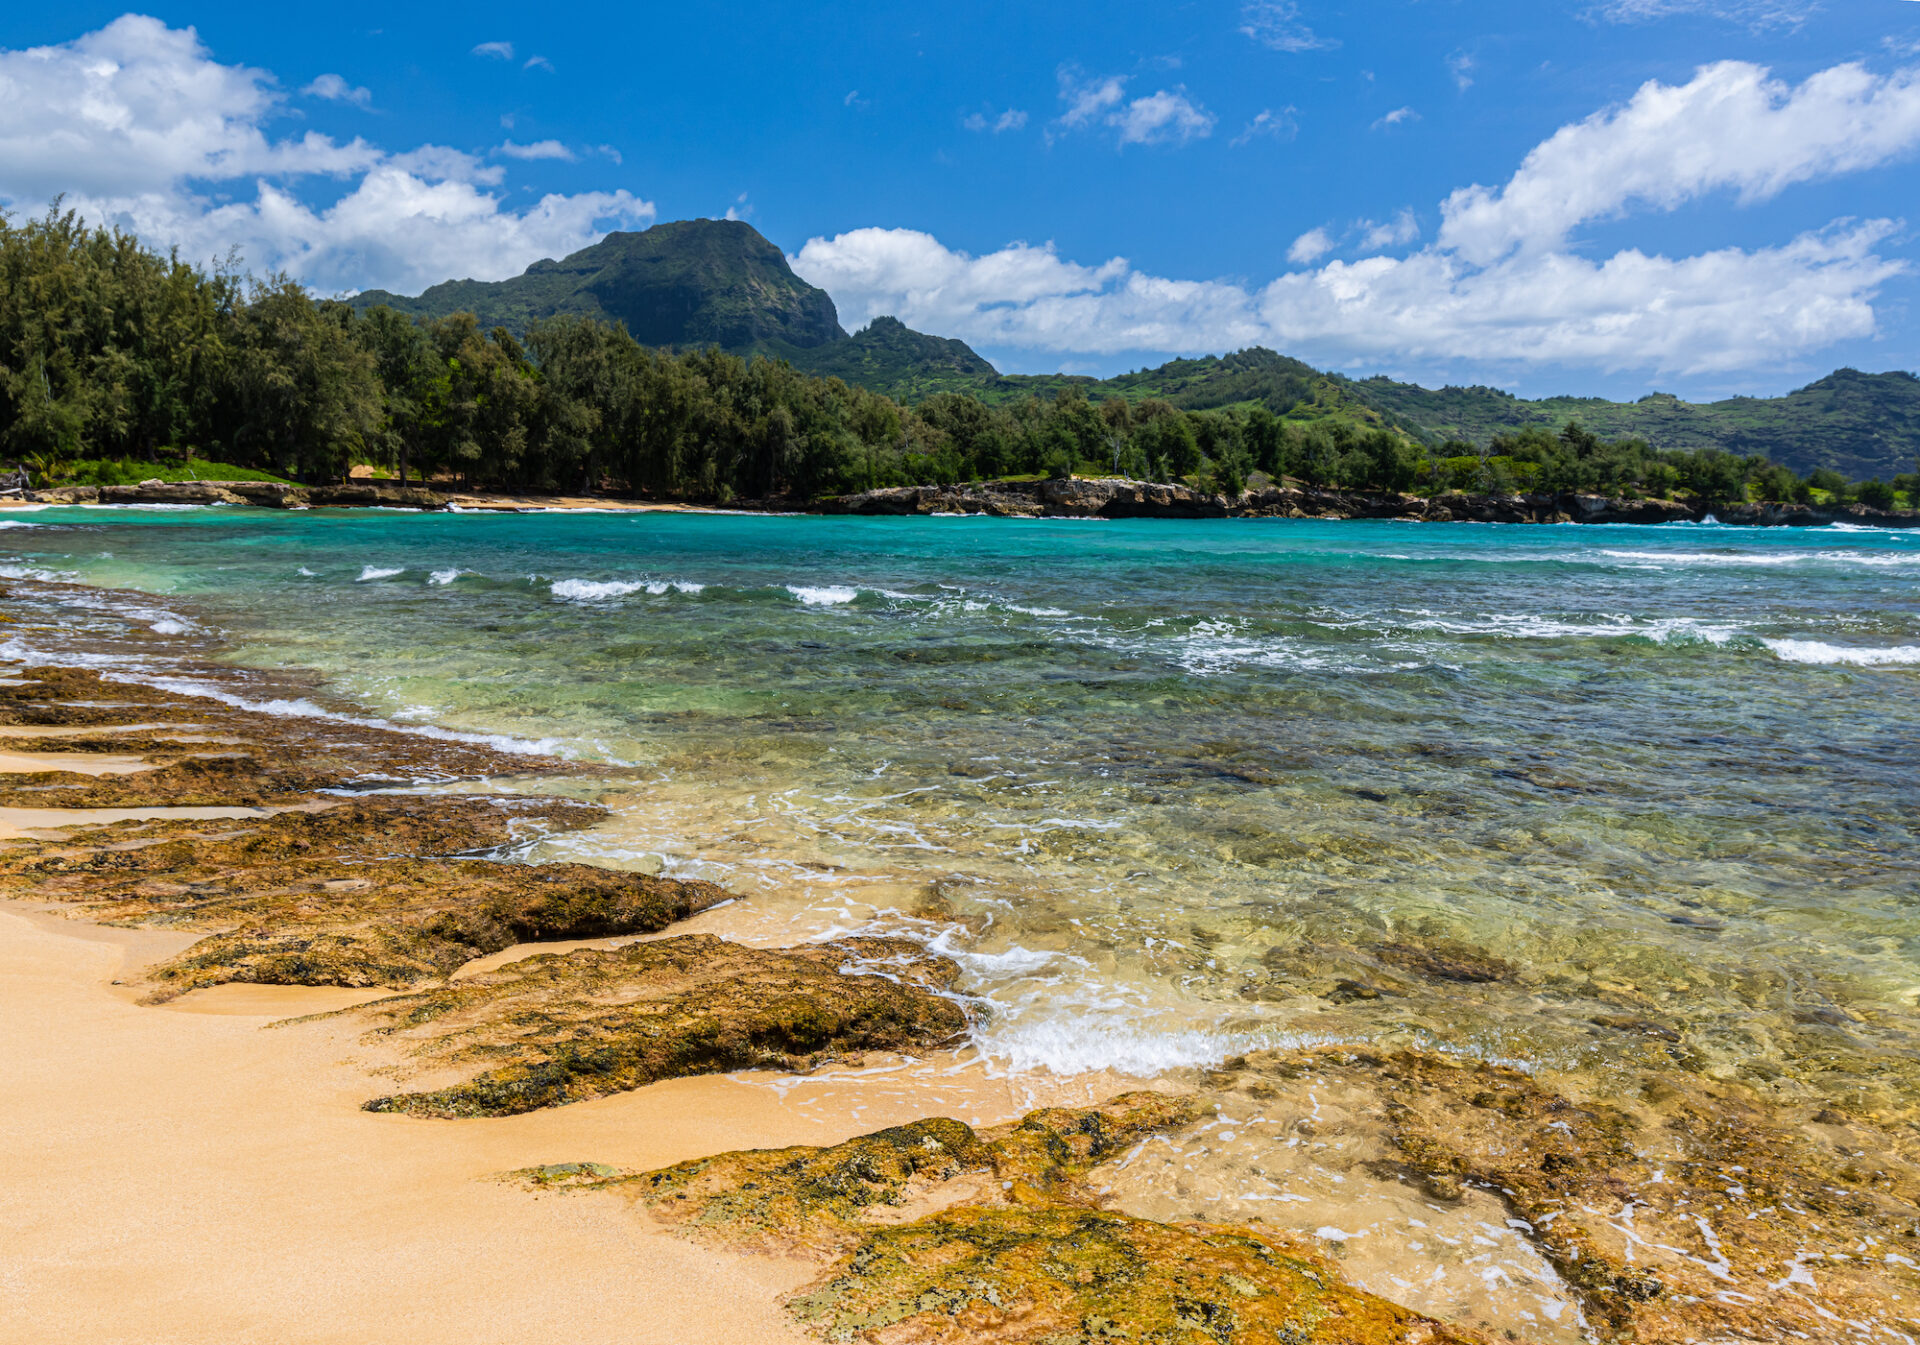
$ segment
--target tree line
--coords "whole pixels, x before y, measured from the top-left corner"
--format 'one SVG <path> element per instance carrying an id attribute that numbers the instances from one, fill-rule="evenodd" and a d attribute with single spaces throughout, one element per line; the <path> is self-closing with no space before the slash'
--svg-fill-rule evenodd
<path id="1" fill-rule="evenodd" d="M 675 352 L 642 347 L 621 327 L 578 317 L 533 322 L 522 339 L 463 314 L 433 321 L 316 298 L 285 276 L 247 277 L 231 264 L 203 269 L 114 229 L 93 227 L 58 207 L 20 224 L 0 213 L 0 457 L 54 478 L 78 462 L 202 459 L 309 481 L 337 478 L 362 462 L 410 479 L 526 491 L 608 490 L 697 499 L 812 497 L 891 485 L 955 483 L 1017 475 L 1109 474 L 1176 482 L 1237 494 L 1254 475 L 1367 491 L 1586 491 L 1799 500 L 1818 492 L 1892 503 L 1898 490 L 1920 498 L 1914 479 L 1858 485 L 1715 451 L 1659 451 L 1636 439 L 1603 442 L 1573 425 L 1432 448 L 1384 425 L 1284 418 L 1259 401 L 1186 411 L 1154 397 L 1090 397 L 1079 385 L 999 406 L 947 391 L 912 406 L 769 359 L 743 359 L 716 349 Z"/>

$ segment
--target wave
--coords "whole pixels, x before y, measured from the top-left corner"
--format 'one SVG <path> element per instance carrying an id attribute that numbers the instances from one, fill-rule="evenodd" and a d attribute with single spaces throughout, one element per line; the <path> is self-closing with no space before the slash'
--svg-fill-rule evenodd
<path id="1" fill-rule="evenodd" d="M 1791 566 L 1812 562 L 1854 564 L 1878 567 L 1905 565 L 1920 561 L 1920 555 L 1828 550 L 1763 553 L 1751 552 L 1673 552 L 1606 549 L 1601 553 L 1612 558 L 1655 564 L 1718 566 L 1753 566 L 1768 567 Z"/>
<path id="2" fill-rule="evenodd" d="M 553 597 L 563 601 L 586 602 L 604 601 L 641 592 L 657 597 L 671 591 L 693 596 L 704 591 L 707 585 L 686 581 L 596 581 L 577 579 L 555 581 L 549 588 Z"/>
<path id="3" fill-rule="evenodd" d="M 456 568 L 433 570 L 429 576 L 429 584 L 436 586 L 445 586 L 450 585 L 462 575 L 471 572 Z"/>
<path id="4" fill-rule="evenodd" d="M 1763 638 L 1762 643 L 1780 659 L 1787 662 L 1817 665 L 1846 665 L 1866 667 L 1920 665 L 1920 644 L 1882 648 L 1835 645 L 1820 641 L 1785 638 Z"/>
<path id="5" fill-rule="evenodd" d="M 364 582 L 375 581 L 396 576 L 404 573 L 406 567 L 378 567 L 371 565 L 365 565 L 356 582 Z"/>
<path id="6" fill-rule="evenodd" d="M 785 585 L 786 590 L 802 603 L 811 606 L 831 606 L 851 603 L 858 595 L 858 589 L 844 586 L 809 586 Z"/>
<path id="7" fill-rule="evenodd" d="M 16 520 L 0 520 L 0 529 L 12 529 L 44 527 L 45 525 Z"/>

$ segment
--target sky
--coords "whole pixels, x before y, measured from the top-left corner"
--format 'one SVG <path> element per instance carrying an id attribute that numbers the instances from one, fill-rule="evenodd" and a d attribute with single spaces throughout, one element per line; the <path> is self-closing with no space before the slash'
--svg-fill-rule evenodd
<path id="1" fill-rule="evenodd" d="M 410 294 L 446 278 L 502 279 L 620 229 L 697 216 L 746 218 L 833 297 L 850 331 L 882 313 L 971 344 L 1004 371 L 1112 373 L 1260 344 L 1346 374 L 1505 387 L 1522 396 L 1775 395 L 1839 367 L 1920 369 L 1920 4 L 1913 0 L 1213 0 L 1152 4 L 880 3 L 572 6 L 332 4 L 318 8 L 201 1 L 135 11 L 71 0 L 0 14 L 0 208 L 34 216 L 53 199 L 207 264 L 235 254 L 253 271 L 283 270 L 327 295 L 379 287 Z"/>

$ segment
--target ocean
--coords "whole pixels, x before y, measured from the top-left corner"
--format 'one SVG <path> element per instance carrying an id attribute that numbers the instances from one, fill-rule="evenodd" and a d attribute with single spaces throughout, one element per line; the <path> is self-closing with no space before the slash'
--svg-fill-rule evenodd
<path id="1" fill-rule="evenodd" d="M 958 959 L 979 1018 L 971 1049 L 995 1071 L 1163 1075 L 1264 1046 L 1351 1041 L 1412 1046 L 1603 1079 L 1643 1037 L 1603 1026 L 1628 1012 L 1682 1036 L 1689 1069 L 1768 1085 L 1782 1098 L 1920 1095 L 1913 1024 L 1920 983 L 1920 534 L 1834 528 L 1558 527 L 1264 520 L 1144 521 L 835 518 L 664 512 L 445 513 L 82 507 L 8 511 L 0 524 L 0 577 L 61 581 L 21 587 L 27 617 L 0 632 L 6 658 L 90 661 L 128 677 L 178 680 L 184 650 L 242 668 L 302 671 L 301 689 L 267 695 L 282 712 L 363 715 L 434 733 L 478 734 L 621 769 L 559 785 L 614 809 L 608 824 L 540 843 L 529 853 L 718 880 L 743 899 L 736 918 L 755 937 L 785 943 L 852 931 L 910 933 Z"/>

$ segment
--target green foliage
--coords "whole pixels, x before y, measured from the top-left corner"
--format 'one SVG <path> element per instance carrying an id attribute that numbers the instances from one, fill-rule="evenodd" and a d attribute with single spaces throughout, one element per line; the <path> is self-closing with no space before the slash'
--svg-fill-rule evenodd
<path id="1" fill-rule="evenodd" d="M 36 479 L 36 484 L 109 485 L 135 485 L 148 480 L 171 482 L 206 481 L 285 481 L 271 473 L 225 463 L 194 459 L 187 461 L 153 463 L 123 459 L 73 459 L 64 463 L 57 475 L 43 480 Z"/>
<path id="2" fill-rule="evenodd" d="M 55 210 L 19 226 L 0 216 L 0 455 L 57 477 L 65 463 L 101 482 L 164 476 L 163 445 L 186 444 L 240 472 L 306 480 L 340 477 L 356 461 L 418 479 L 533 491 L 610 489 L 705 500 L 815 496 L 895 485 L 1115 471 L 1238 494 L 1252 473 L 1359 491 L 1564 491 L 1697 496 L 1709 500 L 1845 498 L 1846 477 L 1825 467 L 1807 481 L 1759 454 L 1652 447 L 1639 437 L 1606 438 L 1573 419 L 1440 443 L 1369 403 L 1380 383 L 1354 384 L 1258 348 L 1220 359 L 1182 360 L 1112 379 L 1002 378 L 969 350 L 881 318 L 851 339 L 820 313 L 777 251 L 749 229 L 709 221 L 615 236 L 562 262 L 536 265 L 516 295 L 566 286 L 601 298 L 602 312 L 516 313 L 517 325 L 462 312 L 419 318 L 380 304 L 317 301 L 290 280 L 205 272 Z M 640 294 L 649 284 L 658 303 L 681 293 L 685 332 L 711 329 L 714 343 L 675 353 L 602 316 L 615 296 Z M 1914 494 L 1912 477 L 1858 488 L 1862 500 L 1891 503 Z M 907 385 L 904 403 L 862 383 Z M 747 343 L 748 354 L 723 350 L 720 335 Z"/>
<path id="3" fill-rule="evenodd" d="M 1348 384 L 1353 396 L 1435 434 L 1481 444 L 1534 427 L 1551 428 L 1575 419 L 1608 439 L 1638 439 L 1668 451 L 1715 450 L 1741 458 L 1763 457 L 1804 474 L 1825 467 L 1851 479 L 1894 473 L 1911 465 L 1920 448 L 1920 379 L 1903 372 L 1872 374 L 1845 368 L 1780 398 L 1735 398 L 1709 403 L 1689 403 L 1659 392 L 1628 404 L 1570 396 L 1528 402 L 1491 387 L 1449 387 L 1433 390 L 1378 377 Z"/>

